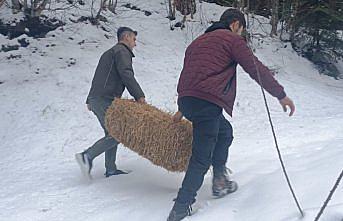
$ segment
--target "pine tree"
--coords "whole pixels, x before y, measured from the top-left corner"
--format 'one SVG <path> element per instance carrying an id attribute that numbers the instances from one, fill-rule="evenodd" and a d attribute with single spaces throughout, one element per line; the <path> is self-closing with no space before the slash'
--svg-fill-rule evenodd
<path id="1" fill-rule="evenodd" d="M 298 2 L 295 15 L 293 27 L 293 37 L 291 40 L 294 46 L 303 52 L 304 55 L 316 64 L 319 65 L 323 72 L 332 76 L 336 77 L 340 75 L 340 71 L 336 68 L 334 64 L 338 58 L 343 58 L 343 41 L 342 37 L 343 23 L 342 3 L 339 3 L 335 0 L 297 0 Z M 300 49 L 298 45 L 302 45 Z"/>

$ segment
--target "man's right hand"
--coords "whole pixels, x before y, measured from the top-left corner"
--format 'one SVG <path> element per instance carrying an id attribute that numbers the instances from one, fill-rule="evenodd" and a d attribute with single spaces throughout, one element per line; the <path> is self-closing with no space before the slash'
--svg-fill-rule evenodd
<path id="1" fill-rule="evenodd" d="M 295 111 L 295 106 L 292 100 L 286 96 L 287 97 L 282 98 L 284 99 L 279 100 L 280 103 L 283 108 L 284 112 L 287 112 L 287 107 L 289 107 L 290 111 L 289 116 L 292 116 Z"/>
<path id="2" fill-rule="evenodd" d="M 136 101 L 139 103 L 146 104 L 145 98 L 143 97 L 140 98 Z"/>

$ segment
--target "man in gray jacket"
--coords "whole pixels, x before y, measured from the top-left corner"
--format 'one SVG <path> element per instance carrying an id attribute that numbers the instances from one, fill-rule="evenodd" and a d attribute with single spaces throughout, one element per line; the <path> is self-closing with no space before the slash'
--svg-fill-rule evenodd
<path id="1" fill-rule="evenodd" d="M 82 172 L 86 177 L 91 178 L 90 174 L 92 167 L 92 163 L 93 159 L 105 151 L 105 166 L 106 170 L 105 175 L 107 177 L 120 174 L 124 174 L 127 172 L 117 169 L 115 162 L 118 142 L 112 137 L 108 133 L 105 127 L 105 114 L 107 109 L 111 104 L 114 98 L 121 97 L 125 89 L 134 97 L 137 102 L 145 103 L 145 96 L 140 86 L 134 76 L 132 65 L 132 59 L 134 55 L 132 51 L 136 44 L 136 40 L 137 32 L 127 27 L 120 27 L 117 32 L 118 43 L 110 49 L 103 53 L 97 66 L 90 91 L 86 102 L 88 110 L 92 111 L 96 115 L 106 135 L 82 153 L 78 153 L 74 156 L 80 167 Z"/>

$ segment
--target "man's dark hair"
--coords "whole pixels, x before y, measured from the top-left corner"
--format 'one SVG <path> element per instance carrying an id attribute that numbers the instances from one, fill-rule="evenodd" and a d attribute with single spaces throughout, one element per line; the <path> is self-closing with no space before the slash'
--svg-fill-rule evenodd
<path id="1" fill-rule="evenodd" d="M 120 27 L 119 29 L 118 27 L 117 36 L 118 41 L 120 41 L 124 39 L 122 38 L 126 35 L 124 34 L 131 33 L 132 33 L 136 35 L 136 37 L 138 33 L 136 32 L 138 31 L 135 31 L 128 27 Z"/>
<path id="2" fill-rule="evenodd" d="M 246 21 L 243 13 L 237 9 L 233 8 L 229 8 L 231 9 L 228 9 L 222 14 L 220 18 L 220 22 L 227 26 L 230 26 L 233 22 L 238 21 L 239 21 L 241 26 L 243 26 L 243 28 L 246 28 Z"/>

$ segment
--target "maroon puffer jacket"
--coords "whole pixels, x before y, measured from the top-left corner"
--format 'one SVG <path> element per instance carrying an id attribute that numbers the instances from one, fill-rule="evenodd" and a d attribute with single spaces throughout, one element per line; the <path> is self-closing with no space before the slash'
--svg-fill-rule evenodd
<path id="1" fill-rule="evenodd" d="M 193 41 L 188 47 L 185 54 L 183 69 L 181 73 L 177 89 L 179 98 L 186 96 L 191 96 L 206 100 L 216 104 L 223 108 L 226 112 L 232 116 L 232 111 L 236 94 L 236 65 L 237 63 L 258 83 L 258 76 L 256 67 L 258 68 L 261 76 L 262 86 L 273 96 L 279 99 L 283 99 L 286 95 L 283 88 L 274 78 L 272 72 L 255 57 L 247 46 L 244 38 L 225 29 L 219 29 L 202 35 Z M 254 58 L 256 65 L 254 64 Z"/>

